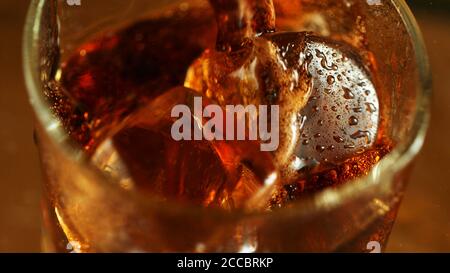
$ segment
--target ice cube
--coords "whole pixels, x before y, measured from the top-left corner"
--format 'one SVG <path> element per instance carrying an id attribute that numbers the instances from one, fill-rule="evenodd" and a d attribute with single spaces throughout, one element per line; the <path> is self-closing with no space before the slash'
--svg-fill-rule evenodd
<path id="1" fill-rule="evenodd" d="M 236 52 L 219 52 L 209 49 L 188 70 L 185 86 L 192 88 L 218 101 L 221 105 L 232 104 L 256 105 L 267 104 L 280 106 L 279 149 L 272 154 L 284 181 L 289 182 L 294 180 L 308 169 L 324 162 L 336 163 L 350 156 L 363 151 L 371 146 L 376 138 L 379 116 L 378 112 L 379 106 L 377 94 L 370 76 L 355 50 L 347 46 L 304 32 L 299 33 L 289 32 L 285 33 L 271 33 L 247 40 L 247 44 Z"/>
<path id="2" fill-rule="evenodd" d="M 311 57 L 308 70 L 313 79 L 313 91 L 306 106 L 300 113 L 305 118 L 299 143 L 295 154 L 301 158 L 312 158 L 320 162 L 326 162 L 337 163 L 351 156 L 361 152 L 372 146 L 377 136 L 379 117 L 379 102 L 376 90 L 370 75 L 357 54 L 349 47 L 324 39 L 311 36 L 305 49 L 306 54 Z"/>
<path id="3" fill-rule="evenodd" d="M 176 141 L 171 134 L 171 127 L 174 121 L 171 115 L 171 111 L 174 106 L 179 104 L 190 106 L 193 96 L 199 96 L 190 90 L 181 87 L 173 89 L 154 99 L 149 101 L 145 107 L 128 117 L 103 140 L 91 158 L 92 162 L 123 187 L 130 190 L 137 189 L 164 200 L 175 200 L 205 206 L 221 207 L 228 209 L 242 207 L 246 200 L 263 185 L 265 177 L 276 171 L 272 163 L 270 154 L 259 151 L 259 143 L 252 141 L 226 141 L 188 140 Z M 208 105 L 212 102 L 203 102 Z"/>

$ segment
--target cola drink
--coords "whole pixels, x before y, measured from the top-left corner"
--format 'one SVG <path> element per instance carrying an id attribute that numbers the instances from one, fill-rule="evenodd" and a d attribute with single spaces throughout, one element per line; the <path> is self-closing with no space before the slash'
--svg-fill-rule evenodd
<path id="1" fill-rule="evenodd" d="M 126 187 L 148 192 L 164 199 L 173 198 L 205 205 L 216 204 L 229 208 L 242 202 L 229 196 L 235 195 L 247 198 L 254 194 L 263 179 L 255 179 L 253 172 L 236 159 L 232 168 L 220 155 L 230 153 L 228 145 L 216 146 L 203 142 L 190 141 L 182 143 L 170 139 L 170 123 L 147 126 L 145 119 L 155 119 L 153 114 L 140 109 L 157 108 L 168 109 L 172 105 L 155 105 L 154 100 L 176 87 L 184 86 L 220 105 L 233 104 L 280 105 L 280 145 L 272 156 L 274 164 L 251 162 L 267 155 L 260 154 L 246 159 L 252 167 L 267 170 L 266 175 L 276 168 L 280 173 L 280 182 L 267 207 L 279 207 L 305 194 L 310 194 L 327 187 L 334 187 L 366 174 L 392 147 L 379 131 L 379 102 L 369 69 L 370 63 L 365 63 L 357 48 L 308 32 L 275 32 L 275 8 L 272 1 L 223 1 L 215 0 L 210 2 L 215 9 L 217 29 L 206 19 L 200 17 L 187 21 L 181 13 L 177 20 L 165 19 L 140 22 L 120 31 L 97 38 L 81 46 L 61 67 L 59 82 L 49 96 L 56 113 L 65 125 L 67 131 L 97 166 L 123 183 L 128 183 Z M 237 13 L 246 8 L 245 18 L 240 18 Z M 245 181 L 245 186 L 235 188 L 240 182 Z M 230 157 L 241 158 L 238 151 Z M 248 189 L 246 193 L 239 193 L 241 188 Z"/>
<path id="2" fill-rule="evenodd" d="M 257 1 L 251 0 L 237 1 L 210 0 L 216 17 L 202 16 L 202 10 L 174 10 L 170 17 L 160 17 L 135 23 L 118 31 L 104 34 L 83 44 L 62 64 L 46 95 L 56 116 L 60 119 L 67 133 L 82 150 L 90 163 L 125 189 L 146 194 L 151 198 L 230 210 L 254 207 L 265 210 L 274 210 L 287 207 L 299 200 L 327 188 L 340 186 L 368 174 L 372 167 L 391 151 L 393 144 L 383 133 L 379 93 L 373 80 L 376 76 L 370 53 L 365 47 L 364 33 L 357 33 L 352 42 L 327 35 L 329 31 L 316 20 L 308 31 L 277 31 L 294 29 L 300 20 L 276 20 L 277 15 L 287 14 L 302 1 Z M 170 116 L 170 109 L 177 104 L 189 104 L 194 96 L 201 96 L 205 105 L 272 105 L 280 105 L 279 128 L 279 146 L 276 151 L 268 152 L 259 151 L 259 141 L 239 141 L 175 141 L 171 135 L 170 128 L 174 121 Z M 254 199 L 264 188 L 266 181 L 275 173 L 277 179 L 262 198 Z"/>

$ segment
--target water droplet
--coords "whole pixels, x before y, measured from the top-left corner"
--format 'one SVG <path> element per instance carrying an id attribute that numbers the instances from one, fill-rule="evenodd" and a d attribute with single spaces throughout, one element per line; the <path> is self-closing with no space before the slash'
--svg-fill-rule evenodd
<path id="1" fill-rule="evenodd" d="M 302 144 L 304 145 L 308 145 L 309 144 L 309 140 L 308 139 L 304 139 L 306 140 L 303 140 Z"/>
<path id="2" fill-rule="evenodd" d="M 318 133 L 314 135 L 315 138 L 319 138 L 322 136 L 320 135 L 322 134 Z"/>
<path id="3" fill-rule="evenodd" d="M 314 112 L 318 112 L 320 110 L 318 106 L 314 106 L 313 109 Z"/>
<path id="4" fill-rule="evenodd" d="M 350 137 L 353 139 L 366 138 L 366 142 L 368 145 L 371 141 L 370 133 L 371 132 L 367 131 L 358 130 L 358 131 L 351 135 Z"/>
<path id="5" fill-rule="evenodd" d="M 343 138 L 338 136 L 334 136 L 333 139 L 338 143 L 343 143 L 344 141 L 344 139 Z"/>
<path id="6" fill-rule="evenodd" d="M 330 145 L 328 148 L 328 150 L 334 150 L 335 148 L 335 146 L 334 145 Z"/>
<path id="7" fill-rule="evenodd" d="M 321 59 L 321 61 L 320 63 L 323 68 L 329 70 L 336 70 L 339 68 L 334 64 L 333 64 L 330 66 L 329 67 L 327 59 L 325 55 L 325 54 L 320 51 L 317 48 L 316 50 L 316 56 Z"/>
<path id="8" fill-rule="evenodd" d="M 312 55 L 310 51 L 307 51 L 305 55 L 307 59 L 311 59 Z"/>
<path id="9" fill-rule="evenodd" d="M 325 151 L 326 147 L 321 145 L 317 145 L 316 148 L 317 151 L 321 153 Z"/>
<path id="10" fill-rule="evenodd" d="M 355 96 L 351 90 L 347 88 L 343 88 L 344 94 L 344 98 L 347 99 L 354 99 L 355 97 Z"/>
<path id="11" fill-rule="evenodd" d="M 338 80 L 341 81 L 343 80 L 343 78 L 341 74 L 340 73 L 337 77 Z"/>
<path id="12" fill-rule="evenodd" d="M 344 148 L 347 149 L 351 149 L 355 148 L 355 145 L 353 144 L 348 144 L 344 145 Z"/>
<path id="13" fill-rule="evenodd" d="M 369 90 L 365 90 L 364 92 L 366 96 L 369 96 L 370 95 L 370 91 Z"/>
<path id="14" fill-rule="evenodd" d="M 339 121 L 340 119 L 341 121 L 342 117 L 341 115 L 337 115 L 336 117 Z"/>
<path id="15" fill-rule="evenodd" d="M 363 108 L 361 107 L 355 107 L 357 108 L 353 108 L 353 110 L 355 113 L 359 113 L 363 111 Z"/>
<path id="16" fill-rule="evenodd" d="M 325 93 L 328 94 L 332 94 L 332 90 L 330 89 L 326 89 L 328 88 L 324 89 Z"/>
<path id="17" fill-rule="evenodd" d="M 332 111 L 337 112 L 337 106 L 333 106 L 331 107 Z"/>
<path id="18" fill-rule="evenodd" d="M 319 126 L 321 126 L 325 123 L 324 122 L 323 120 L 319 120 L 318 123 Z"/>
<path id="19" fill-rule="evenodd" d="M 370 103 L 366 103 L 366 107 L 368 112 L 373 113 L 377 111 L 377 109 L 374 104 Z"/>
<path id="20" fill-rule="evenodd" d="M 349 125 L 353 126 L 358 125 L 359 120 L 354 116 L 351 116 L 349 119 Z"/>
<path id="21" fill-rule="evenodd" d="M 330 86 L 331 85 L 335 83 L 335 78 L 334 77 L 330 75 L 330 76 L 327 77 L 327 82 Z"/>
<path id="22" fill-rule="evenodd" d="M 318 75 L 323 75 L 324 74 L 322 70 L 318 70 L 317 74 L 318 72 Z"/>
<path id="23" fill-rule="evenodd" d="M 308 138 L 308 135 L 304 133 L 302 134 L 302 138 Z"/>

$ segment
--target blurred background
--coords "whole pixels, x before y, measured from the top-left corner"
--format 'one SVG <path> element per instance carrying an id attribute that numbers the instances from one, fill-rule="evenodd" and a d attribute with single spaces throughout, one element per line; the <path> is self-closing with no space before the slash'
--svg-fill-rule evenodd
<path id="1" fill-rule="evenodd" d="M 450 146 L 449 142 L 450 136 L 450 0 L 409 0 L 408 2 L 417 18 L 425 38 L 433 71 L 434 92 L 431 125 L 424 148 L 417 159 L 408 189 L 391 236 L 387 251 L 392 252 L 450 252 Z M 33 116 L 28 103 L 22 72 L 21 46 L 22 30 L 29 1 L 21 0 L 1 0 L 0 5 L 0 35 L 2 41 L 0 45 L 0 224 L 0 252 L 40 252 L 40 204 L 41 176 L 36 148 L 33 142 Z"/>

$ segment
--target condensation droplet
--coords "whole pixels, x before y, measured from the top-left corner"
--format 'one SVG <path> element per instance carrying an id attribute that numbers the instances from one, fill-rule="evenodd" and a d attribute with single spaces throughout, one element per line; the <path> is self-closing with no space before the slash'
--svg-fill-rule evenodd
<path id="1" fill-rule="evenodd" d="M 351 135 L 350 137 L 353 139 L 366 138 L 366 142 L 368 145 L 371 141 L 370 133 L 371 132 L 367 131 L 358 130 L 358 131 Z"/>
<path id="2" fill-rule="evenodd" d="M 334 136 L 333 139 L 338 143 L 343 143 L 344 141 L 344 139 L 343 138 L 338 136 Z"/>
<path id="3" fill-rule="evenodd" d="M 373 113 L 374 113 L 378 110 L 377 109 L 374 104 L 370 103 L 366 103 L 366 107 L 368 112 Z"/>
<path id="4" fill-rule="evenodd" d="M 344 94 L 344 98 L 347 99 L 354 99 L 355 97 L 355 96 L 351 90 L 347 88 L 343 88 Z"/>
<path id="5" fill-rule="evenodd" d="M 363 111 L 363 108 L 361 107 L 355 107 L 357 108 L 353 108 L 353 110 L 355 113 L 359 113 Z"/>
<path id="6" fill-rule="evenodd" d="M 351 116 L 349 119 L 349 125 L 353 126 L 358 125 L 359 120 L 354 116 Z"/>
<path id="7" fill-rule="evenodd" d="M 330 75 L 330 76 L 327 77 L 327 82 L 330 86 L 331 85 L 335 83 L 335 78 L 334 77 Z"/>
<path id="8" fill-rule="evenodd" d="M 317 151 L 321 153 L 325 151 L 326 147 L 321 145 L 317 145 L 316 148 Z"/>

